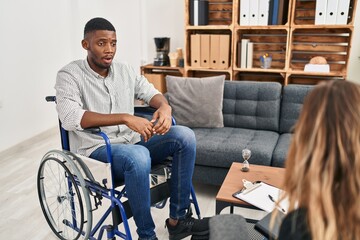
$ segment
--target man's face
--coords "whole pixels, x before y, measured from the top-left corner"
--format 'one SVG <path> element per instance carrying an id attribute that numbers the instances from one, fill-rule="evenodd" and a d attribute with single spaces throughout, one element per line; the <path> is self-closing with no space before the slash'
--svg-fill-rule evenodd
<path id="1" fill-rule="evenodd" d="M 83 48 L 87 50 L 88 54 L 88 61 L 91 68 L 96 72 L 103 76 L 106 76 L 113 59 L 116 52 L 116 41 L 117 43 L 116 34 L 114 31 L 102 30 L 98 30 L 86 34 L 85 38 L 82 42 Z"/>

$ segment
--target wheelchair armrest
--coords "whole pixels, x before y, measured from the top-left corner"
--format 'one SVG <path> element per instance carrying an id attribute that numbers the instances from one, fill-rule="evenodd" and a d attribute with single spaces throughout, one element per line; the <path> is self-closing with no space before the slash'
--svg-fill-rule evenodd
<path id="1" fill-rule="evenodd" d="M 156 109 L 152 107 L 148 106 L 146 107 L 134 107 L 134 115 L 136 116 L 145 118 L 149 120 L 149 122 L 152 118 L 153 113 L 158 109 Z M 172 115 L 172 125 L 176 125 L 176 121 L 174 117 Z"/>
<path id="2" fill-rule="evenodd" d="M 87 128 L 82 131 L 93 134 L 99 134 L 101 131 L 102 130 L 98 127 L 90 127 L 92 128 Z"/>
<path id="3" fill-rule="evenodd" d="M 56 102 L 56 96 L 46 96 L 45 99 L 47 102 Z"/>
<path id="4" fill-rule="evenodd" d="M 157 109 L 154 108 L 150 106 L 135 106 L 134 108 L 135 114 L 138 113 L 149 114 L 153 114 Z"/>
<path id="5" fill-rule="evenodd" d="M 145 107 L 134 107 L 134 115 L 136 116 L 145 118 L 149 120 L 149 122 L 152 118 L 153 113 L 157 110 L 156 109 L 149 106 Z"/>

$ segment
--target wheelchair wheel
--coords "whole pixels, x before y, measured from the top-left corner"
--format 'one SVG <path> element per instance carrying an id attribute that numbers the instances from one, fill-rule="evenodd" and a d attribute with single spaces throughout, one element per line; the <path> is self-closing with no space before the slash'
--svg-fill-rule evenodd
<path id="1" fill-rule="evenodd" d="M 70 155 L 65 152 L 54 150 L 46 154 L 43 158 L 40 165 L 38 173 L 37 182 L 38 195 L 42 211 L 50 227 L 57 237 L 63 240 L 75 240 L 81 238 L 88 239 L 91 231 L 92 223 L 91 203 L 88 190 L 85 184 L 84 178 Z"/>

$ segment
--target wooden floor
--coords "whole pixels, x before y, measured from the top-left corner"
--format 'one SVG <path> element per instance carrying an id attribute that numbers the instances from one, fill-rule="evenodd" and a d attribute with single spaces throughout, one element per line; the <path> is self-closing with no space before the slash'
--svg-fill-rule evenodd
<path id="1" fill-rule="evenodd" d="M 38 167 L 43 155 L 48 151 L 54 149 L 60 149 L 60 142 L 57 128 L 54 128 L 30 140 L 18 145 L 14 148 L 0 153 L 0 239 L 13 240 L 23 239 L 32 240 L 45 240 L 57 239 L 50 229 L 42 213 L 39 203 L 37 194 L 36 181 Z M 202 213 L 202 217 L 212 217 L 215 213 L 215 197 L 219 189 L 219 187 L 194 183 L 194 186 Z M 168 239 L 167 229 L 165 227 L 165 221 L 168 216 L 168 205 L 163 209 L 152 209 L 152 213 L 156 226 L 156 232 L 159 240 Z M 253 210 L 246 212 L 237 209 L 244 215 L 248 214 L 261 217 L 263 214 Z M 131 218 L 130 223 L 133 239 L 137 239 L 136 229 L 133 221 Z M 227 213 L 229 209 L 224 209 L 222 213 Z"/>

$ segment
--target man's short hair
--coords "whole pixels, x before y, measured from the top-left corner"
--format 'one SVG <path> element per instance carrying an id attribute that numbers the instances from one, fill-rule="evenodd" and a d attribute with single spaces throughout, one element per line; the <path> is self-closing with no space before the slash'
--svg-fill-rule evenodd
<path id="1" fill-rule="evenodd" d="M 112 31 L 116 32 L 116 31 L 113 25 L 107 20 L 103 18 L 98 17 L 90 20 L 86 23 L 84 30 L 84 38 L 87 33 L 98 30 L 105 30 Z"/>

